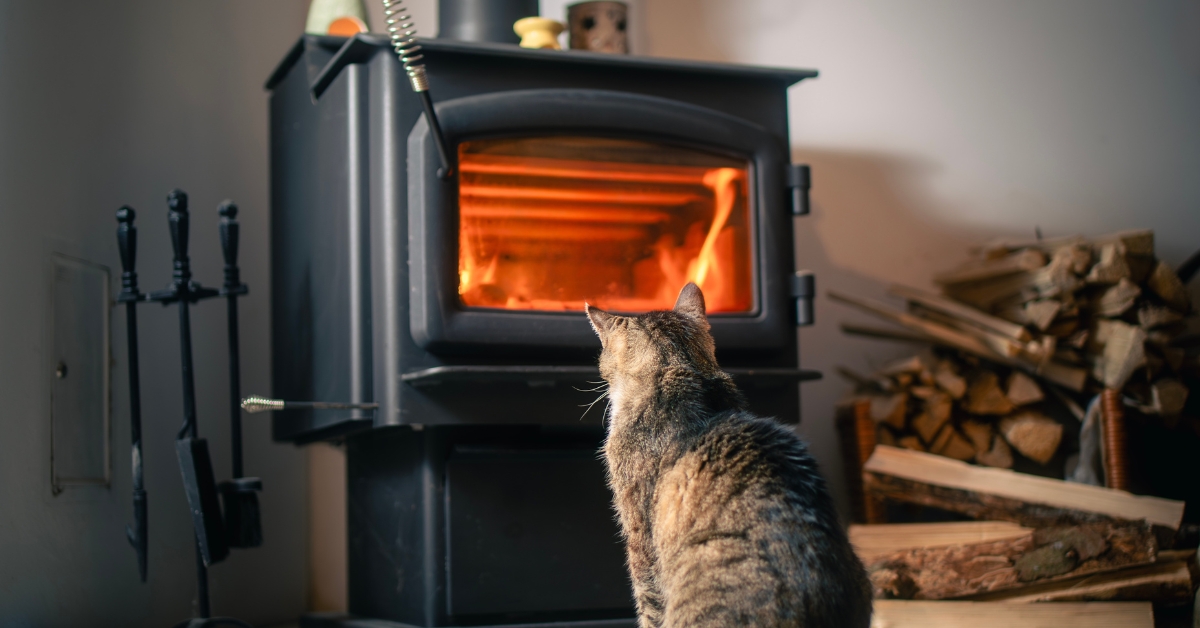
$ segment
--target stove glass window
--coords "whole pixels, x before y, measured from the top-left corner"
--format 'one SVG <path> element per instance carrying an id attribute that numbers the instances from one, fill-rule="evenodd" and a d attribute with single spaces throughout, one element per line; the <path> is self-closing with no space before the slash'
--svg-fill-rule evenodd
<path id="1" fill-rule="evenodd" d="M 585 301 L 606 309 L 629 312 L 671 308 L 680 289 L 691 280 L 703 288 L 709 313 L 752 313 L 755 309 L 753 246 L 754 238 L 747 161 L 682 147 L 632 140 L 559 136 L 467 141 L 459 144 L 459 294 L 464 307 L 548 311 L 581 311 Z"/>

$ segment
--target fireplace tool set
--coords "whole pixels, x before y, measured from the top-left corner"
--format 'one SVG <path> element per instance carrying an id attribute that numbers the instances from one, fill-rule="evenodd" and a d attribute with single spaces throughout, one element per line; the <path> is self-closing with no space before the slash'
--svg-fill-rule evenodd
<path id="1" fill-rule="evenodd" d="M 135 211 L 126 205 L 117 211 L 119 248 L 122 264 L 122 289 L 116 301 L 125 304 L 128 342 L 133 474 L 134 523 L 126 529 L 129 541 L 136 548 L 140 578 L 147 581 L 147 499 L 143 478 L 136 304 L 150 302 L 178 306 L 180 332 L 183 392 L 183 424 L 176 436 L 175 447 L 195 532 L 199 618 L 186 621 L 179 625 L 192 627 L 224 625 L 249 626 L 233 618 L 210 617 L 207 568 L 227 557 L 230 548 L 253 548 L 263 543 L 257 494 L 262 487 L 260 478 L 243 477 L 240 406 L 237 297 L 247 294 L 249 288 L 240 281 L 237 259 L 239 230 L 236 205 L 228 201 L 221 204 L 219 230 L 224 259 L 224 282 L 220 290 L 204 287 L 192 279 L 188 252 L 189 222 L 187 193 L 176 189 L 168 195 L 168 224 L 174 252 L 172 284 L 165 289 L 142 294 L 137 286 Z M 216 484 L 207 442 L 198 436 L 189 308 L 196 302 L 213 297 L 225 297 L 227 303 L 232 459 L 232 480 Z M 224 499 L 223 517 L 219 495 Z"/>

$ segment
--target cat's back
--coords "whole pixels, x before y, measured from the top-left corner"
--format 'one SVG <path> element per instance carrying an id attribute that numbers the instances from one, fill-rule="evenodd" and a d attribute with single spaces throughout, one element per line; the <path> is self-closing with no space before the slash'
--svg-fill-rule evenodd
<path id="1" fill-rule="evenodd" d="M 669 606 L 675 601 L 674 625 L 732 624 L 796 626 L 867 626 L 870 614 L 870 591 L 864 570 L 853 553 L 815 463 L 802 441 L 788 428 L 741 411 L 729 411 L 712 417 L 706 428 L 660 477 L 654 500 L 654 529 Z"/>

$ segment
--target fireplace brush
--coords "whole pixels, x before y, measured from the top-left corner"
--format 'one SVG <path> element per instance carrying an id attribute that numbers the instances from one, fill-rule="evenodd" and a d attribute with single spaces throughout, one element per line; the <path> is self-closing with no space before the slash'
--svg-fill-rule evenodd
<path id="1" fill-rule="evenodd" d="M 399 0 L 382 0 L 389 38 L 396 53 L 402 63 L 413 90 L 420 97 L 427 122 L 433 135 L 441 166 L 437 172 L 438 178 L 447 179 L 453 175 L 453 168 L 450 161 L 448 147 L 434 109 L 428 85 L 428 79 L 424 64 L 418 62 L 422 60 L 421 47 L 416 41 L 416 31 L 415 24 Z"/>

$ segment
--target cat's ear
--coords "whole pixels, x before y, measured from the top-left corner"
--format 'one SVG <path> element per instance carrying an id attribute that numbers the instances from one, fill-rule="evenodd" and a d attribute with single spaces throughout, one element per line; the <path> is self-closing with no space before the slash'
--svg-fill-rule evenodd
<path id="1" fill-rule="evenodd" d="M 615 315 L 585 303 L 585 311 L 593 328 L 603 343 L 606 340 L 608 332 L 615 318 Z"/>
<path id="2" fill-rule="evenodd" d="M 673 308 L 676 313 L 682 314 L 701 321 L 706 321 L 705 303 L 703 294 L 700 288 L 694 282 L 689 282 L 682 289 Z"/>

